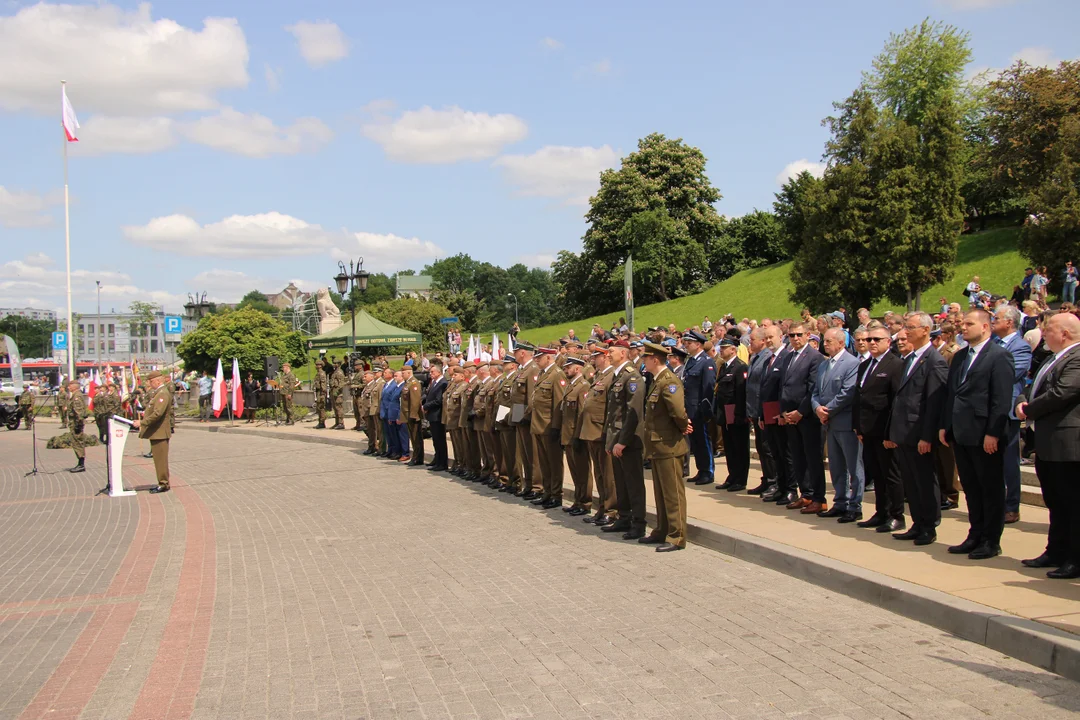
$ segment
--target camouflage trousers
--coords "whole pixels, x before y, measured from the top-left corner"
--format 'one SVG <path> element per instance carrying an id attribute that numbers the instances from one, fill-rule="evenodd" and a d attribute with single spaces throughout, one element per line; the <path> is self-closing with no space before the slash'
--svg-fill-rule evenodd
<path id="1" fill-rule="evenodd" d="M 85 448 L 83 442 L 84 422 L 81 420 L 73 420 L 71 423 L 71 431 L 72 435 L 71 446 L 77 458 L 81 460 L 85 457 Z"/>
<path id="2" fill-rule="evenodd" d="M 343 425 L 344 421 L 344 406 L 342 394 L 339 392 L 332 396 L 332 405 L 335 418 L 335 425 Z"/>
<path id="3" fill-rule="evenodd" d="M 285 416 L 286 422 L 292 422 L 293 404 L 293 399 L 291 395 L 281 395 L 281 402 Z"/>
<path id="4" fill-rule="evenodd" d="M 320 397 L 316 397 L 315 401 L 315 410 L 320 424 L 325 424 L 326 416 L 326 400 Z"/>

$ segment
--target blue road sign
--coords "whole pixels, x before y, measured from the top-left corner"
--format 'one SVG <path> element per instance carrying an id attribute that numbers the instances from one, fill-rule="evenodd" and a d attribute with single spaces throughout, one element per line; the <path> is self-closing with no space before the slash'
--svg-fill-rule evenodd
<path id="1" fill-rule="evenodd" d="M 440 319 L 440 323 L 445 324 L 449 324 L 458 323 L 459 319 L 456 317 L 448 317 Z"/>
<path id="2" fill-rule="evenodd" d="M 179 316 L 166 316 L 164 319 L 164 332 L 167 334 L 178 334 L 182 332 L 182 318 Z"/>
<path id="3" fill-rule="evenodd" d="M 52 332 L 52 348 L 55 350 L 68 350 L 68 333 L 63 331 Z"/>

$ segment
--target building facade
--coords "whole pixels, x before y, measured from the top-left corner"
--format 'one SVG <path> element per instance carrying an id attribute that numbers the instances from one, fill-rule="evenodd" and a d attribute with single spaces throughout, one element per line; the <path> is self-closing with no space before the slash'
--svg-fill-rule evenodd
<path id="1" fill-rule="evenodd" d="M 165 334 L 165 313 L 159 310 L 148 324 L 137 316 L 127 313 L 101 313 L 100 318 L 95 314 L 83 314 L 75 325 L 76 333 L 73 344 L 77 361 L 105 361 L 128 362 L 135 360 L 145 366 L 170 364 L 176 361 L 176 348 L 179 343 L 179 336 Z M 181 316 L 182 336 L 196 329 L 197 321 Z M 64 355 L 62 350 L 57 355 Z"/>
<path id="2" fill-rule="evenodd" d="M 0 308 L 0 318 L 11 316 L 17 316 L 35 320 L 44 320 L 52 322 L 57 321 L 56 312 L 52 310 L 25 307 L 23 308 Z"/>
<path id="3" fill-rule="evenodd" d="M 433 280 L 431 276 L 423 275 L 399 275 L 396 276 L 395 295 L 396 298 L 405 297 L 410 297 L 424 299 L 431 299 Z"/>

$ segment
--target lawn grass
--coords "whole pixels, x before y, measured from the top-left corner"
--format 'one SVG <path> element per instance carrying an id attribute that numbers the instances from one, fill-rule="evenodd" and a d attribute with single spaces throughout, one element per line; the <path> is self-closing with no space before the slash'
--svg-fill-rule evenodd
<path id="1" fill-rule="evenodd" d="M 789 301 L 791 261 L 741 272 L 700 294 L 635 308 L 635 325 L 638 330 L 675 323 L 679 328 L 700 324 L 706 314 L 714 321 L 728 313 L 737 317 L 797 317 L 801 308 Z M 995 294 L 1010 295 L 1014 284 L 1018 284 L 1028 263 L 1021 257 L 1015 246 L 1020 228 L 1008 227 L 963 236 L 959 241 L 957 262 L 951 281 L 928 289 L 923 295 L 924 309 L 936 311 L 938 298 L 943 296 L 954 302 L 963 302 L 962 291 L 973 275 L 980 275 L 982 286 Z M 522 330 L 521 339 L 534 343 L 550 343 L 565 335 L 568 328 L 574 328 L 577 336 L 587 338 L 593 324 L 598 322 L 607 330 L 622 313 L 613 312 L 558 325 Z M 878 317 L 886 310 L 904 310 L 883 301 L 871 310 Z M 818 313 L 835 308 L 817 308 Z"/>

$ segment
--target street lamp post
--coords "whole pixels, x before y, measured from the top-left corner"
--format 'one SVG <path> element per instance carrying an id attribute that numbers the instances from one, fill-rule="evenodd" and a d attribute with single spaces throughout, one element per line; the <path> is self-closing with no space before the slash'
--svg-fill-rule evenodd
<path id="1" fill-rule="evenodd" d="M 352 293 L 352 289 L 359 289 L 362 294 L 366 292 L 369 277 L 369 273 L 363 270 L 364 258 L 360 257 L 355 264 L 350 259 L 348 272 L 342 262 L 338 261 L 339 272 L 334 279 L 339 294 L 344 295 L 348 293 L 351 316 L 351 329 L 349 354 L 354 353 L 356 348 L 355 323 L 355 315 L 356 305 Z"/>
<path id="2" fill-rule="evenodd" d="M 101 349 L 101 331 L 102 327 L 101 322 L 100 299 L 101 285 L 100 279 L 96 281 L 97 293 L 97 313 L 95 338 L 96 364 L 100 371 Z"/>
<path id="3" fill-rule="evenodd" d="M 507 296 L 514 298 L 515 320 L 515 324 L 519 324 L 518 313 L 518 301 L 516 295 L 512 293 L 508 293 Z"/>

